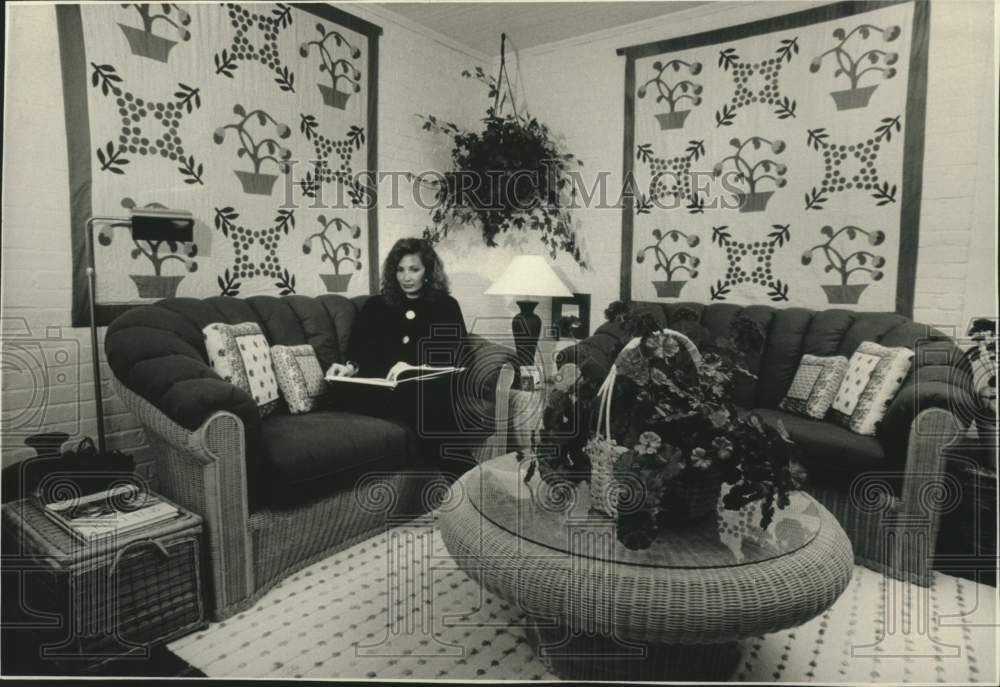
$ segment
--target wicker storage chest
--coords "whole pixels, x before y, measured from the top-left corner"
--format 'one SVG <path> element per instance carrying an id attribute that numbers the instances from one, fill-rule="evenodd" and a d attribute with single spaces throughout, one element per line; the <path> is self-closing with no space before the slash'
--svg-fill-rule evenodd
<path id="1" fill-rule="evenodd" d="M 32 499 L 24 499 L 3 505 L 3 522 L 6 558 L 21 570 L 22 614 L 35 618 L 47 617 L 49 629 L 42 628 L 39 655 L 46 660 L 70 660 L 84 668 L 124 655 L 145 654 L 149 646 L 182 636 L 206 625 L 200 565 L 202 518 L 181 508 L 180 517 L 126 534 L 109 542 L 83 543 L 47 517 Z"/>

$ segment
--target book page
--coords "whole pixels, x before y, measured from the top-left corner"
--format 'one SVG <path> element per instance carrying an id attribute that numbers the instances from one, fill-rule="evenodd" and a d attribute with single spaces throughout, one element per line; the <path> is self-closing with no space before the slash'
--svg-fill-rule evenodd
<path id="1" fill-rule="evenodd" d="M 400 361 L 391 367 L 386 378 L 390 381 L 406 381 L 402 378 L 411 379 L 422 379 L 437 376 L 451 372 L 455 372 L 465 370 L 463 368 L 444 366 L 418 365 L 413 365 Z"/>

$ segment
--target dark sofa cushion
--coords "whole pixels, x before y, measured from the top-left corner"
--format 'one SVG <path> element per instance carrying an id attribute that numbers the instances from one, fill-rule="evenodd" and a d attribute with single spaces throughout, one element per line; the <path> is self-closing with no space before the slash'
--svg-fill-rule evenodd
<path id="1" fill-rule="evenodd" d="M 863 472 L 892 470 L 893 466 L 887 458 L 880 442 L 874 437 L 856 434 L 847 429 L 826 421 L 821 421 L 772 409 L 758 409 L 754 410 L 766 422 L 774 426 L 780 420 L 801 450 L 800 460 L 808 472 L 810 484 L 846 489 L 854 478 Z M 898 479 L 888 479 L 893 488 L 898 488 Z M 898 470 L 902 470 L 902 465 L 897 465 Z"/>
<path id="2" fill-rule="evenodd" d="M 814 312 L 801 308 L 786 308 L 776 312 L 762 358 L 758 375 L 756 405 L 767 408 L 776 408 L 787 392 L 797 371 L 802 357 L 806 334 L 809 330 Z"/>
<path id="3" fill-rule="evenodd" d="M 415 467 L 416 456 L 415 437 L 405 425 L 380 418 L 339 411 L 327 410 L 297 415 L 278 414 L 262 421 L 262 432 L 264 469 L 268 479 L 268 503 L 282 504 L 314 491 L 329 493 L 331 489 L 351 489 L 359 477 L 369 473 Z"/>
<path id="4" fill-rule="evenodd" d="M 577 365 L 583 377 L 590 380 L 597 381 L 603 380 L 614 361 L 618 353 L 628 340 L 628 336 L 619 322 L 606 322 L 597 328 L 594 334 L 575 345 L 560 351 L 556 357 L 556 363 L 560 366 L 571 363 Z"/>

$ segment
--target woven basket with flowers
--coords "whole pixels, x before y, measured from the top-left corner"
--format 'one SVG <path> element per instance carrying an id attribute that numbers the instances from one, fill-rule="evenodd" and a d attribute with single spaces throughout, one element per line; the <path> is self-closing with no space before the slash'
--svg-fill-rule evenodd
<path id="1" fill-rule="evenodd" d="M 775 509 L 788 505 L 788 492 L 801 486 L 805 473 L 795 460 L 797 449 L 780 423 L 772 427 L 755 414 L 740 413 L 732 402 L 733 388 L 741 376 L 752 375 L 745 360 L 760 349 L 764 340 L 758 325 L 743 317 L 734 318 L 729 338 L 712 342 L 694 314 L 677 318 L 671 329 L 662 329 L 652 318 L 627 310 L 621 318 L 624 330 L 634 335 L 619 353 L 607 376 L 598 383 L 585 379 L 550 394 L 541 429 L 529 454 L 529 478 L 537 466 L 543 480 L 588 482 L 594 509 L 616 519 L 617 538 L 628 548 L 648 548 L 661 529 L 680 526 L 718 513 L 719 507 L 736 510 L 759 500 L 762 529 L 770 525 Z M 722 483 L 732 485 L 721 497 Z"/>

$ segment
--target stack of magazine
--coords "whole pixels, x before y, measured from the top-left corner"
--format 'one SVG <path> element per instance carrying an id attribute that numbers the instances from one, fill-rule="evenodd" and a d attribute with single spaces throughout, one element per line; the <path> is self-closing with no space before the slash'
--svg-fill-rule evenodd
<path id="1" fill-rule="evenodd" d="M 110 489 L 79 497 L 42 504 L 42 509 L 48 517 L 78 539 L 89 542 L 112 536 L 119 537 L 175 518 L 180 515 L 179 509 L 157 496 L 142 490 L 135 484 L 117 486 Z"/>

